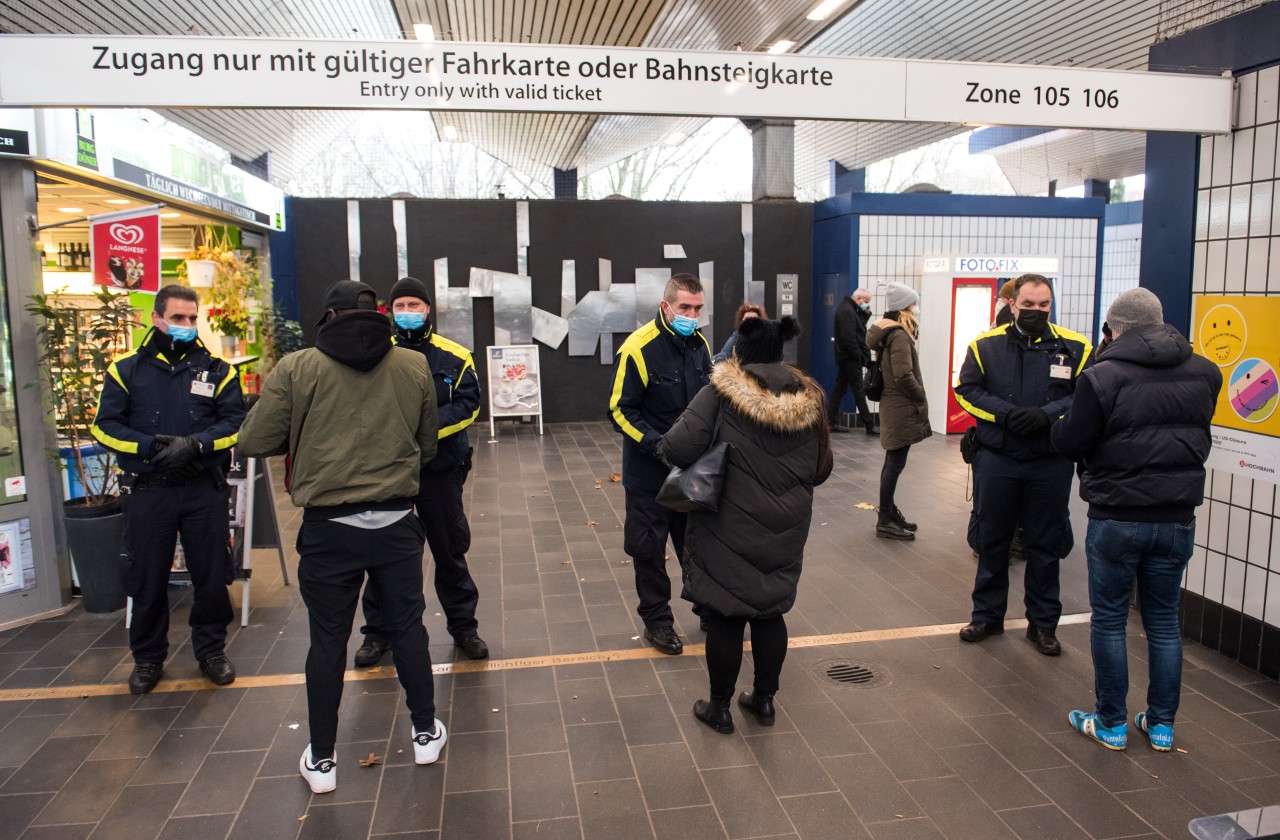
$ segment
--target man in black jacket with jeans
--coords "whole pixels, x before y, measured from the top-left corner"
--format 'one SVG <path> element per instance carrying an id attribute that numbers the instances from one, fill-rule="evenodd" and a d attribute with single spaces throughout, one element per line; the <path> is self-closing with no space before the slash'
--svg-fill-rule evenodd
<path id="1" fill-rule="evenodd" d="M 841 401 L 848 390 L 853 391 L 857 413 L 856 418 L 860 418 L 869 436 L 879 435 L 879 424 L 872 418 L 864 392 L 864 369 L 871 363 L 871 354 L 866 341 L 867 326 L 870 316 L 870 293 L 864 288 L 857 288 L 851 296 L 843 298 L 837 306 L 834 322 L 834 350 L 838 371 L 830 402 L 830 427 L 833 432 L 847 432 L 847 429 L 838 425 Z"/>

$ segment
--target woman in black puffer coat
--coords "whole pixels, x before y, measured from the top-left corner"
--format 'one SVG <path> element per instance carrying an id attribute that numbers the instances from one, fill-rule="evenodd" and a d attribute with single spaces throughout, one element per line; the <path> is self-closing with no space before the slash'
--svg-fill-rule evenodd
<path id="1" fill-rule="evenodd" d="M 793 606 L 812 514 L 813 488 L 830 476 L 832 465 L 823 389 L 798 369 L 781 363 L 783 342 L 800 332 L 793 318 L 771 321 L 760 318 L 743 321 L 733 357 L 713 368 L 711 379 L 656 447 L 660 455 L 676 466 L 687 467 L 710 448 L 718 413 L 722 414 L 719 438 L 732 446 L 718 513 L 691 512 L 686 529 L 682 597 L 701 607 L 708 626 L 706 653 L 711 685 L 710 701 L 697 701 L 694 716 L 720 733 L 734 731 L 729 709 L 741 663 L 745 625 L 750 624 L 755 674 L 753 691 L 743 693 L 738 702 L 768 726 L 774 722 L 773 698 L 787 647 L 787 630 L 783 616 Z"/>

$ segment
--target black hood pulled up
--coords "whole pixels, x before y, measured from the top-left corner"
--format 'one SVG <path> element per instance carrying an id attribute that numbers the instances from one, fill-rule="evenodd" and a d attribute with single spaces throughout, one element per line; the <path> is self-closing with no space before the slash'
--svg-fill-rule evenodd
<path id="1" fill-rule="evenodd" d="M 1171 367 L 1179 364 L 1192 355 L 1193 351 L 1189 342 L 1173 327 L 1167 324 L 1140 327 L 1123 333 L 1110 343 L 1098 353 L 1097 361 L 1119 360 L 1153 368 Z"/>
<path id="2" fill-rule="evenodd" d="M 320 327 L 317 334 L 316 348 L 332 359 L 362 372 L 372 370 L 392 348 L 390 324 L 385 316 L 375 311 L 357 311 L 331 319 Z"/>

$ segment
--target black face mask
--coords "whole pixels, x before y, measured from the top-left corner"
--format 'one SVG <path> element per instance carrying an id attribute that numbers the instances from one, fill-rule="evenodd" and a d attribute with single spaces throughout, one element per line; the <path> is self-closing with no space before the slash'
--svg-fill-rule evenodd
<path id="1" fill-rule="evenodd" d="M 1029 335 L 1041 335 L 1047 328 L 1049 321 L 1049 312 L 1042 310 L 1021 309 L 1017 317 L 1017 324 L 1020 330 Z"/>

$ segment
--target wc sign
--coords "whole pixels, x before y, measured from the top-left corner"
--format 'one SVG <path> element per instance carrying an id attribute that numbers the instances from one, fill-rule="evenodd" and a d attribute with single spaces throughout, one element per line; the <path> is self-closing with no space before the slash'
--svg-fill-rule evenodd
<path id="1" fill-rule="evenodd" d="M 160 220 L 157 212 L 122 218 L 116 215 L 93 222 L 91 237 L 92 274 L 94 284 L 123 290 L 156 293 L 160 286 Z"/>

